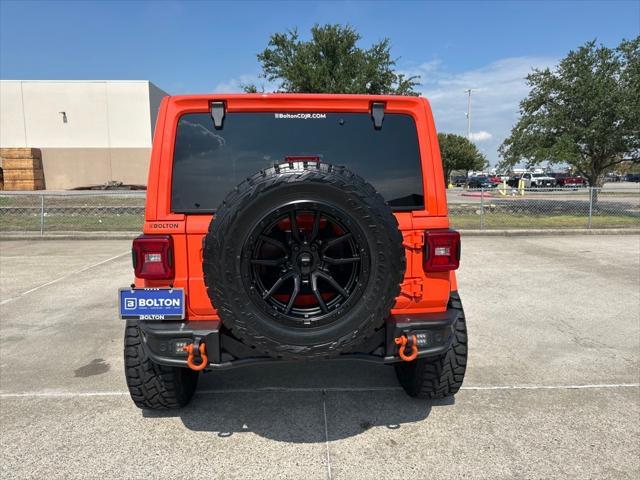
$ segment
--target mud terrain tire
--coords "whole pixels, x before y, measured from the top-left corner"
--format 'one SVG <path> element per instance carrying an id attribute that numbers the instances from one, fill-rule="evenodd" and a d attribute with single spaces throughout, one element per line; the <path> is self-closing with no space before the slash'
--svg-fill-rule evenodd
<path id="1" fill-rule="evenodd" d="M 416 360 L 412 362 L 394 364 L 399 382 L 408 394 L 413 397 L 432 399 L 439 399 L 456 394 L 462 385 L 466 369 L 467 359 L 467 333 L 465 317 L 460 297 L 456 292 L 452 292 L 449 303 L 449 308 L 454 309 L 458 312 L 454 327 L 453 342 L 446 354 L 434 359 L 429 358 Z"/>
<path id="2" fill-rule="evenodd" d="M 136 406 L 142 409 L 158 410 L 179 408 L 188 404 L 196 389 L 198 378 L 198 373 L 186 368 L 162 366 L 155 363 L 148 357 L 142 343 L 141 331 L 134 321 L 128 321 L 126 326 L 124 344 L 125 375 L 130 395 Z"/>

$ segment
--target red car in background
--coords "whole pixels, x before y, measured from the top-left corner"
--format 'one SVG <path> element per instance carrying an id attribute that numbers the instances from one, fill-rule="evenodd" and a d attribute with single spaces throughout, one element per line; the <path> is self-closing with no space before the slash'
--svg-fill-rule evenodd
<path id="1" fill-rule="evenodd" d="M 575 188 L 586 187 L 586 179 L 581 176 L 564 173 L 553 173 L 549 175 L 555 178 L 557 182 L 557 187 L 571 187 Z"/>

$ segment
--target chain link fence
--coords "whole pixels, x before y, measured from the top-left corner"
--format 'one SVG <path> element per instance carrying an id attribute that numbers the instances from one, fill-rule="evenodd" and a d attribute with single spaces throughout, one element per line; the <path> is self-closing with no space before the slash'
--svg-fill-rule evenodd
<path id="1" fill-rule="evenodd" d="M 640 185 L 619 185 L 614 188 L 546 189 L 531 189 L 519 190 L 508 187 L 488 189 L 447 189 L 450 219 L 454 228 L 461 229 L 627 228 L 640 228 Z M 63 232 L 138 232 L 142 229 L 144 214 L 145 191 L 79 191 L 75 192 L 0 192 L 0 233 L 32 233 L 37 236 Z"/>
<path id="2" fill-rule="evenodd" d="M 130 232 L 141 231 L 144 217 L 145 191 L 73 191 L 71 192 L 0 192 L 0 232 L 33 232 L 42 235 L 58 232 Z"/>
<path id="3" fill-rule="evenodd" d="M 576 188 L 543 188 L 521 189 L 500 186 L 492 189 L 451 189 L 447 191 L 449 210 L 452 225 L 458 229 L 498 229 L 593 228 L 640 228 L 640 186 L 619 186 L 614 187 L 592 188 L 588 187 Z"/>

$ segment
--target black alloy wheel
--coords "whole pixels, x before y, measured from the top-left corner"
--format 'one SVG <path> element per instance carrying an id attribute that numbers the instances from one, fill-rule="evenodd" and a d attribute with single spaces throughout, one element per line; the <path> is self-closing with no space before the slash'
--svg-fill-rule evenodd
<path id="1" fill-rule="evenodd" d="M 252 231 L 244 247 L 242 264 L 243 278 L 253 300 L 260 309 L 278 322 L 288 326 L 301 328 L 322 326 L 331 323 L 336 317 L 334 313 L 346 311 L 362 296 L 363 286 L 367 284 L 370 271 L 370 252 L 362 231 L 345 213 L 329 205 L 316 202 L 299 202 L 275 209 L 260 221 Z"/>

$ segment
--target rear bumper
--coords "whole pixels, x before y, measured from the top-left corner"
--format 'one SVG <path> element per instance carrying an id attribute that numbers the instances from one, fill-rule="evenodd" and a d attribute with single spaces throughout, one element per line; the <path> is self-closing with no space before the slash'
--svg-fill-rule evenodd
<path id="1" fill-rule="evenodd" d="M 168 366 L 187 367 L 186 353 L 181 348 L 197 340 L 205 343 L 208 359 L 207 370 L 218 370 L 236 368 L 259 363 L 286 362 L 282 360 L 256 356 L 254 351 L 229 334 L 219 321 L 191 321 L 173 322 L 139 321 L 144 347 L 150 358 L 156 363 Z M 441 313 L 393 315 L 388 318 L 383 328 L 359 347 L 358 352 L 343 354 L 330 360 L 347 360 L 371 362 L 381 364 L 391 364 L 402 361 L 398 355 L 398 347 L 393 340 L 397 337 L 417 335 L 418 358 L 436 357 L 445 353 L 450 347 L 453 340 L 453 328 L 459 311 L 450 309 Z"/>

